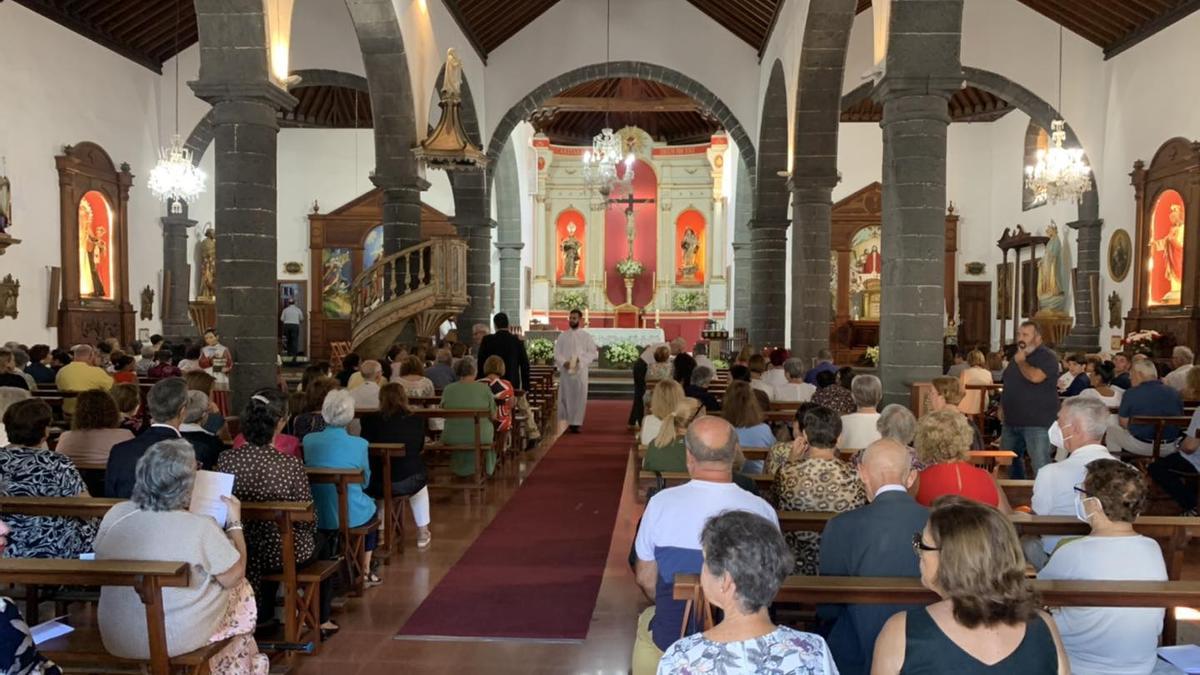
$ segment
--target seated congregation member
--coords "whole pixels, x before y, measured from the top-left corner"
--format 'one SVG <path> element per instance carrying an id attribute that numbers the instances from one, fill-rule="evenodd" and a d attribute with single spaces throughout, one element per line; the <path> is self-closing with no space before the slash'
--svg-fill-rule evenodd
<path id="1" fill-rule="evenodd" d="M 1130 371 L 1132 364 L 1132 359 L 1130 355 L 1124 352 L 1118 352 L 1113 355 L 1113 361 L 1115 373 L 1113 380 L 1113 385 L 1120 388 L 1124 391 L 1129 389 L 1132 385 Z"/>
<path id="2" fill-rule="evenodd" d="M 225 425 L 225 418 L 216 403 L 217 379 L 209 373 L 202 370 L 194 370 L 186 373 L 183 377 L 189 391 L 199 391 L 205 394 L 210 403 L 209 415 L 204 423 L 205 429 L 214 434 L 219 434 Z"/>
<path id="3" fill-rule="evenodd" d="M 55 379 L 55 371 L 50 367 L 51 355 L 51 350 L 47 345 L 39 344 L 29 348 L 30 363 L 25 367 L 25 372 L 34 378 L 35 382 L 39 384 L 53 384 Z"/>
<path id="4" fill-rule="evenodd" d="M 140 349 L 135 364 L 135 371 L 139 377 L 148 377 L 149 370 L 155 363 L 154 357 L 156 352 L 155 346 L 147 344 Z"/>
<path id="5" fill-rule="evenodd" d="M 641 421 L 641 427 L 639 435 L 639 442 L 643 445 L 649 445 L 659 433 L 663 420 L 669 416 L 673 416 L 676 409 L 683 401 L 685 397 L 685 391 L 675 380 L 668 379 L 659 381 L 651 391 L 650 411 Z"/>
<path id="6" fill-rule="evenodd" d="M 185 375 L 191 372 L 204 370 L 200 363 L 202 355 L 200 345 L 189 345 L 184 351 L 184 358 L 178 361 L 177 367 Z"/>
<path id="7" fill-rule="evenodd" d="M 172 363 L 172 356 L 169 350 L 161 349 L 154 354 L 154 363 L 147 371 L 147 377 L 154 379 L 161 379 L 169 377 L 177 377 L 182 376 L 182 371 Z"/>
<path id="8" fill-rule="evenodd" d="M 431 542 L 428 473 L 422 457 L 426 428 L 425 419 L 411 413 L 403 387 L 397 383 L 388 383 L 381 388 L 379 410 L 364 416 L 361 421 L 361 437 L 371 443 L 397 443 L 405 445 L 405 456 L 391 460 L 392 493 L 396 496 L 407 497 L 417 528 L 417 546 L 421 549 L 428 547 Z M 371 479 L 366 490 L 368 495 L 378 500 L 383 498 L 383 466 L 377 458 L 370 457 Z"/>
<path id="9" fill-rule="evenodd" d="M 671 377 L 682 386 L 687 386 L 690 382 L 695 371 L 698 366 L 694 358 L 686 353 L 682 352 L 675 355 L 672 365 L 672 373 Z"/>
<path id="10" fill-rule="evenodd" d="M 807 449 L 808 443 L 804 435 L 804 420 L 807 412 L 820 406 L 811 402 L 801 403 L 797 409 L 791 424 L 791 435 L 793 440 L 789 442 L 778 442 L 773 446 L 768 454 L 763 473 L 773 475 L 786 463 L 790 461 L 797 461 L 803 456 Z"/>
<path id="11" fill-rule="evenodd" d="M 962 400 L 956 404 L 964 414 L 976 414 L 982 411 L 982 404 L 985 400 L 985 391 L 968 388 L 968 385 L 990 385 L 995 380 L 992 371 L 988 369 L 983 351 L 973 350 L 967 354 L 967 367 L 958 378 L 962 386 L 963 392 Z"/>
<path id="12" fill-rule="evenodd" d="M 1108 451 L 1117 457 L 1122 451 L 1141 456 L 1151 456 L 1156 427 L 1146 424 L 1130 424 L 1131 418 L 1142 416 L 1178 416 L 1183 414 L 1183 405 L 1179 392 L 1158 379 L 1154 363 L 1149 360 L 1139 360 L 1132 365 L 1132 388 L 1124 393 L 1118 411 L 1118 424 L 1109 426 L 1106 438 Z M 1163 431 L 1161 456 L 1174 452 L 1174 443 L 1179 435 L 1179 427 L 1167 427 Z"/>
<path id="13" fill-rule="evenodd" d="M 894 440 L 901 444 L 911 448 L 917 429 L 917 420 L 911 411 L 905 406 L 901 404 L 889 404 L 882 409 L 876 422 L 876 429 L 880 437 Z"/>
<path id="14" fill-rule="evenodd" d="M 1006 515 L 993 508 L 958 496 L 944 496 L 935 503 L 926 526 L 910 537 L 919 561 L 922 585 L 938 594 L 942 600 L 926 607 L 901 612 L 888 620 L 874 646 L 875 675 L 907 673 L 964 673 L 991 672 L 1018 675 L 1066 675 L 1071 669 L 1052 619 L 1040 609 L 1031 583 L 1025 576 L 1025 562 L 1014 527 Z"/>
<path id="15" fill-rule="evenodd" d="M 149 447 L 162 440 L 180 439 L 181 435 L 178 430 L 183 420 L 187 402 L 187 386 L 182 378 L 169 378 L 160 381 L 151 387 L 147 395 L 147 405 L 152 424 L 137 437 L 114 446 L 109 454 L 105 476 L 105 497 L 128 499 L 132 493 L 135 483 L 137 462 Z"/>
<path id="16" fill-rule="evenodd" d="M 683 485 L 662 490 L 649 500 L 635 539 L 637 585 L 656 603 L 639 616 L 633 656 L 632 675 L 655 674 L 664 651 L 679 638 L 686 604 L 673 598 L 674 575 L 681 573 L 700 573 L 703 559 L 700 537 L 709 517 L 730 511 L 746 511 L 759 515 L 778 528 L 777 514 L 767 502 L 743 490 L 732 482 L 732 467 L 737 448 L 737 438 L 733 427 L 721 418 L 710 416 L 696 420 L 689 427 L 685 438 L 688 471 L 692 479 Z"/>
<path id="17" fill-rule="evenodd" d="M 8 597 L 0 596 L 0 672 L 16 675 L 62 675 L 62 669 L 37 651 L 28 626 L 17 605 Z M 0 521 L 0 557 L 4 556 L 12 530 L 4 521 Z"/>
<path id="18" fill-rule="evenodd" d="M 803 439 L 804 450 L 799 457 L 789 458 L 775 472 L 775 486 L 778 509 L 785 511 L 845 512 L 863 506 L 867 501 L 862 480 L 852 466 L 839 458 L 836 448 L 836 441 L 841 431 L 841 418 L 830 409 L 814 406 L 805 410 L 800 435 Z M 820 555 L 820 534 L 815 532 L 787 532 L 785 537 L 795 557 L 795 574 L 811 575 L 818 574 Z"/>
<path id="19" fill-rule="evenodd" d="M 1077 353 L 1068 356 L 1065 361 L 1066 369 L 1065 375 L 1069 375 L 1069 384 L 1061 392 L 1062 397 L 1072 397 L 1078 395 L 1087 389 L 1091 388 L 1091 382 L 1086 371 L 1087 367 L 1087 359 L 1083 354 Z"/>
<path id="20" fill-rule="evenodd" d="M 12 371 L 19 375 L 24 379 L 30 390 L 36 389 L 38 384 L 35 378 L 30 374 L 26 370 L 30 362 L 30 356 L 24 348 L 16 347 L 12 349 L 13 357 L 13 366 Z"/>
<path id="21" fill-rule="evenodd" d="M 659 431 L 647 446 L 641 468 L 646 471 L 663 472 L 687 472 L 686 451 L 684 440 L 687 428 L 691 421 L 695 408 L 683 399 L 676 406 L 675 410 L 665 416 L 659 426 Z"/>
<path id="22" fill-rule="evenodd" d="M 1096 398 L 1110 408 L 1119 408 L 1124 392 L 1121 388 L 1114 386 L 1115 368 L 1112 361 L 1104 361 L 1089 366 L 1088 376 L 1091 386 L 1083 391 L 1078 395 Z"/>
<path id="23" fill-rule="evenodd" d="M 776 440 L 769 426 L 765 423 L 763 410 L 750 385 L 740 381 L 730 383 L 723 397 L 722 417 L 734 426 L 740 448 L 769 448 L 775 445 Z M 763 466 L 762 461 L 746 462 L 743 473 L 761 473 Z"/>
<path id="24" fill-rule="evenodd" d="M 763 382 L 771 386 L 774 393 L 779 386 L 788 384 L 789 379 L 784 369 L 784 365 L 789 358 L 789 354 L 787 350 L 782 348 L 776 348 L 772 350 L 767 358 L 768 363 L 768 367 L 762 378 Z"/>
<path id="25" fill-rule="evenodd" d="M 455 367 L 456 381 L 446 387 L 442 395 L 442 408 L 448 410 L 488 410 L 490 418 L 495 419 L 497 412 L 496 398 L 487 384 L 476 380 L 476 365 L 473 357 L 463 357 Z M 471 445 L 475 443 L 475 421 L 479 422 L 479 437 L 484 449 L 482 460 L 484 470 L 488 476 L 493 473 L 496 462 L 496 452 L 492 446 L 494 438 L 494 426 L 487 419 L 455 418 L 445 420 L 441 441 L 447 445 Z M 456 476 L 474 476 L 476 472 L 476 454 L 470 450 L 457 450 L 452 452 L 450 466 Z"/>
<path id="26" fill-rule="evenodd" d="M 843 415 L 842 422 L 842 434 L 838 441 L 838 448 L 859 450 L 866 447 L 881 437 L 877 428 L 877 423 L 880 417 L 877 407 L 882 398 L 882 384 L 876 376 L 864 374 L 855 376 L 850 387 L 856 409 L 854 413 Z"/>
<path id="27" fill-rule="evenodd" d="M 213 675 L 241 673 L 266 674 L 270 665 L 266 656 L 259 654 L 254 639 L 254 594 L 245 577 L 247 554 L 238 498 L 224 498 L 229 511 L 224 529 L 210 517 L 188 512 L 196 470 L 193 449 L 185 440 L 177 439 L 156 443 L 139 458 L 131 500 L 118 503 L 103 517 L 95 543 L 96 560 L 180 561 L 188 563 L 191 571 L 188 587 L 162 589 L 168 655 L 177 657 L 216 640 L 233 637 L 232 641 L 208 662 Z M 144 606 L 133 588 L 103 586 L 97 616 L 104 648 L 114 656 L 145 660 L 150 656 Z"/>
<path id="28" fill-rule="evenodd" d="M 126 354 L 119 354 L 112 360 L 113 374 L 113 379 L 115 383 L 121 383 L 138 384 L 138 378 L 135 361 L 134 357 Z"/>
<path id="29" fill-rule="evenodd" d="M 697 400 L 707 412 L 718 412 L 721 408 L 721 403 L 707 390 L 715 375 L 715 370 L 707 366 L 697 365 L 691 376 L 689 383 L 683 385 L 684 396 Z"/>
<path id="30" fill-rule="evenodd" d="M 780 370 L 785 376 L 784 381 L 772 384 L 776 401 L 785 402 L 805 402 L 810 400 L 816 390 L 815 386 L 804 381 L 804 375 L 803 362 L 796 358 L 789 358 L 783 364 Z"/>
<path id="31" fill-rule="evenodd" d="M 367 440 L 349 435 L 347 428 L 354 419 L 354 400 L 347 390 L 334 390 L 328 394 L 323 404 L 322 413 L 326 426 L 324 430 L 306 435 L 303 440 L 304 466 L 316 468 L 357 469 L 364 472 L 364 482 L 348 484 L 348 528 L 363 527 L 376 519 L 376 504 L 364 491 L 370 480 Z M 318 529 L 335 532 L 340 526 L 336 486 L 323 484 L 311 486 L 316 508 Z M 378 530 L 373 526 L 366 537 L 361 568 L 367 571 L 364 584 L 369 587 L 380 585 L 382 580 L 370 569 L 372 553 L 378 540 Z"/>
<path id="32" fill-rule="evenodd" d="M 442 348 L 436 352 L 434 365 L 425 370 L 425 375 L 433 384 L 436 391 L 440 391 L 455 380 L 452 367 L 452 357 L 449 349 Z"/>
<path id="33" fill-rule="evenodd" d="M 734 358 L 732 366 L 741 366 L 748 367 L 748 361 L 754 350 L 748 343 L 742 347 Z"/>
<path id="34" fill-rule="evenodd" d="M 701 534 L 703 561 L 700 577 L 706 600 L 724 612 L 722 621 L 710 630 L 680 639 L 667 650 L 658 665 L 658 675 L 710 672 L 745 673 L 803 673 L 807 675 L 834 675 L 836 669 L 825 641 L 819 636 L 772 624 L 768 610 L 781 584 L 790 572 L 793 561 L 776 524 L 758 515 L 744 511 L 731 511 L 709 518 Z"/>
<path id="35" fill-rule="evenodd" d="M 815 379 L 816 390 L 810 400 L 815 403 L 832 410 L 843 416 L 855 412 L 856 408 L 853 396 L 850 391 L 838 384 L 836 372 L 827 370 L 817 373 Z"/>
<path id="36" fill-rule="evenodd" d="M 1077 488 L 1081 509 L 1077 516 L 1087 521 L 1092 529 L 1088 537 L 1064 539 L 1039 574 L 1038 579 L 1084 580 L 1166 581 L 1168 577 L 1161 549 L 1154 540 L 1136 533 L 1133 524 L 1145 504 L 1147 492 L 1143 477 L 1136 468 L 1114 459 L 1100 459 L 1089 464 L 1082 488 Z M 1157 645 L 1165 613 L 1163 608 L 1124 608 L 1063 607 L 1051 610 L 1074 675 L 1119 675 L 1150 672 L 1155 669 Z"/>
<path id="37" fill-rule="evenodd" d="M 307 366 L 303 372 L 300 384 L 298 386 L 297 391 L 302 392 L 307 391 L 312 382 L 320 378 L 331 377 L 330 364 L 323 361 Z"/>
<path id="38" fill-rule="evenodd" d="M 127 429 L 120 428 L 121 417 L 114 399 L 106 392 L 95 390 L 79 393 L 76 412 L 71 421 L 71 429 L 62 434 L 56 446 L 56 451 L 70 458 L 77 468 L 102 469 L 106 466 L 111 449 L 116 445 L 134 438 L 134 434 Z M 102 481 L 95 487 L 102 488 Z"/>
<path id="39" fill-rule="evenodd" d="M 1188 371 L 1184 388 L 1181 395 L 1185 402 L 1200 401 L 1200 368 L 1193 368 Z"/>
<path id="40" fill-rule="evenodd" d="M 762 379 L 767 369 L 767 360 L 760 354 L 755 354 L 750 357 L 748 366 L 751 378 L 750 383 L 751 387 L 756 390 L 761 391 L 767 396 L 768 401 L 774 400 L 774 388 Z"/>
<path id="41" fill-rule="evenodd" d="M 410 354 L 402 363 L 399 377 L 394 377 L 391 381 L 399 383 L 404 387 L 409 398 L 426 398 L 435 396 L 435 388 L 433 382 L 424 376 L 424 366 L 419 357 Z"/>
<path id="42" fill-rule="evenodd" d="M 234 475 L 233 494 L 242 502 L 308 502 L 314 500 L 303 462 L 299 458 L 281 453 L 273 445 L 273 440 L 286 425 L 288 414 L 286 397 L 277 390 L 266 388 L 255 393 L 245 407 L 240 418 L 241 433 L 245 438 L 245 444 L 221 453 L 215 470 Z M 281 572 L 284 566 L 281 535 L 275 521 L 255 520 L 245 524 L 248 559 L 246 567 L 246 576 L 254 590 L 258 608 L 258 623 L 264 623 L 274 618 L 278 582 L 266 581 L 262 577 Z M 315 527 L 312 523 L 298 522 L 293 527 L 296 566 L 301 568 L 315 560 Z M 330 621 L 332 591 L 331 582 L 325 581 L 320 591 L 320 629 L 325 635 L 339 628 Z"/>
<path id="43" fill-rule="evenodd" d="M 893 440 L 883 439 L 868 446 L 862 456 L 858 471 L 869 503 L 865 506 L 839 514 L 828 522 L 820 538 L 819 574 L 823 576 L 916 577 L 920 574 L 916 558 L 911 554 L 912 534 L 924 528 L 929 511 L 916 502 L 908 492 L 917 476 L 912 470 L 908 449 Z M 832 624 L 827 637 L 840 673 L 847 675 L 871 673 L 872 647 L 887 618 L 906 606 L 857 604 L 818 606 L 818 617 Z"/>
<path id="44" fill-rule="evenodd" d="M 1148 472 L 1150 476 L 1179 506 L 1184 516 L 1195 516 L 1197 511 L 1197 493 L 1195 487 L 1194 477 L 1200 470 L 1200 434 L 1200 409 L 1193 413 L 1190 423 L 1178 446 L 1178 451 L 1160 458 L 1149 465 Z"/>
<path id="45" fill-rule="evenodd" d="M 1069 454 L 1064 460 L 1047 465 L 1039 471 L 1033 485 L 1031 505 L 1032 511 L 1038 515 L 1070 516 L 1076 513 L 1076 486 L 1083 482 L 1089 465 L 1099 459 L 1113 459 L 1111 455 L 1102 443 L 1108 425 L 1109 413 L 1107 407 L 1094 398 L 1076 397 L 1063 402 L 1049 435 L 1051 443 L 1066 450 Z M 1041 568 L 1062 538 L 1058 536 L 1045 536 L 1038 538 L 1027 538 L 1024 542 L 1025 558 L 1037 569 Z"/>
<path id="46" fill-rule="evenodd" d="M 119 427 L 127 430 L 136 436 L 143 430 L 143 420 L 140 414 L 141 400 L 139 385 L 123 383 L 113 385 L 109 393 L 116 405 L 120 418 Z"/>
<path id="47" fill-rule="evenodd" d="M 48 404 L 36 397 L 14 403 L 4 411 L 3 421 L 10 445 L 0 449 L 0 487 L 8 497 L 66 497 L 89 496 L 83 479 L 70 458 L 47 448 L 48 431 L 52 418 L 52 412 Z M 13 531 L 8 538 L 7 558 L 72 558 L 90 550 L 96 531 L 93 522 L 74 518 L 15 515 L 8 516 Z"/>
<path id="48" fill-rule="evenodd" d="M 96 389 L 108 391 L 113 387 L 113 380 L 109 374 L 96 365 L 98 358 L 96 349 L 90 345 L 82 344 L 76 346 L 72 351 L 73 360 L 58 370 L 55 380 L 57 390 L 64 392 L 78 392 Z M 63 412 L 68 415 L 74 414 L 76 401 L 70 397 L 63 400 Z"/>
<path id="49" fill-rule="evenodd" d="M 714 372 L 716 371 L 716 367 L 708 355 L 708 344 L 704 341 L 700 341 L 693 346 L 692 355 L 697 364 L 697 368 L 702 367 L 708 368 Z M 676 338 L 680 340 L 683 338 Z"/>
<path id="50" fill-rule="evenodd" d="M 492 393 L 496 402 L 497 410 L 497 423 L 495 431 L 500 432 L 507 432 L 511 430 L 514 399 L 515 395 L 513 386 L 508 380 L 504 379 L 505 371 L 505 362 L 499 355 L 492 355 L 484 363 L 484 378 L 482 382 L 488 386 Z"/>
<path id="51" fill-rule="evenodd" d="M 31 389 L 23 372 L 15 372 L 15 363 L 13 351 L 7 348 L 0 348 L 0 387 L 11 387 L 27 390 Z"/>
<path id="52" fill-rule="evenodd" d="M 817 354 L 818 363 L 805 373 L 804 382 L 821 388 L 816 379 L 820 372 L 829 372 L 836 375 L 837 367 L 833 362 L 833 356 L 829 349 L 820 349 Z"/>
<path id="53" fill-rule="evenodd" d="M 919 422 L 916 435 L 916 448 L 918 457 L 927 467 L 920 472 L 916 502 L 928 507 L 939 497 L 948 494 L 954 494 L 1007 510 L 1008 505 L 993 476 L 988 472 L 971 464 L 969 454 L 973 433 L 965 417 L 953 407 L 926 414 Z"/>
<path id="54" fill-rule="evenodd" d="M 672 364 L 670 361 L 670 349 L 668 345 L 664 344 L 656 348 L 653 353 L 654 362 L 650 364 L 647 370 L 646 378 L 648 382 L 670 378 L 672 374 Z"/>
<path id="55" fill-rule="evenodd" d="M 926 401 L 929 411 L 954 410 L 963 415 L 972 431 L 970 450 L 983 450 L 985 446 L 979 429 L 970 413 L 964 412 L 961 403 L 965 398 L 962 380 L 944 376 L 931 379 L 931 386 Z"/>
<path id="56" fill-rule="evenodd" d="M 351 352 L 342 358 L 342 368 L 335 376 L 340 386 L 344 388 L 348 386 L 351 376 L 357 373 L 361 359 L 357 353 Z"/>
<path id="57" fill-rule="evenodd" d="M 181 436 L 192 445 L 201 468 L 205 470 L 212 470 L 217 466 L 220 454 L 226 449 L 223 441 L 204 427 L 204 423 L 210 411 L 210 403 L 208 397 L 202 392 L 193 390 L 187 392 L 186 407 L 182 423 L 179 428 Z"/>
<path id="58" fill-rule="evenodd" d="M 4 414 L 8 407 L 17 402 L 31 398 L 31 394 L 28 390 L 10 387 L 0 387 L 0 419 L 1 421 Z M 0 448 L 9 444 L 3 422 L 0 421 Z"/>
<path id="59" fill-rule="evenodd" d="M 376 360 L 366 360 L 361 363 L 359 373 L 362 378 L 362 383 L 350 391 L 357 410 L 372 409 L 378 408 L 380 387 L 384 380 L 382 373 L 382 365 Z"/>
<path id="60" fill-rule="evenodd" d="M 1192 370 L 1195 357 L 1191 349 L 1182 345 L 1174 347 L 1172 354 L 1172 370 L 1163 377 L 1163 383 L 1181 394 L 1186 387 L 1188 373 Z"/>
<path id="61" fill-rule="evenodd" d="M 338 381 L 333 378 L 326 377 L 313 380 L 305 390 L 304 407 L 297 412 L 291 423 L 291 434 L 302 441 L 308 434 L 324 430 L 326 425 L 321 412 L 324 401 L 328 394 L 338 388 Z"/>

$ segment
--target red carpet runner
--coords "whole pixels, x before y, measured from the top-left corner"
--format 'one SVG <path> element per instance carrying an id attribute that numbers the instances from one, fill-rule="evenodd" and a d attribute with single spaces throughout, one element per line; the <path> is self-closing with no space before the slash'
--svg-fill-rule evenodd
<path id="1" fill-rule="evenodd" d="M 631 436 L 625 425 L 629 403 L 624 401 L 591 401 L 581 435 L 567 433 L 558 439 L 531 475 L 401 629 L 399 637 L 554 640 L 585 640 L 603 575 L 623 485 Z"/>

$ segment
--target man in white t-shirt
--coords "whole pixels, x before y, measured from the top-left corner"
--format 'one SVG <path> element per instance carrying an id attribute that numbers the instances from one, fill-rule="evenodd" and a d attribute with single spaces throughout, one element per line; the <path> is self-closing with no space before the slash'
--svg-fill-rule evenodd
<path id="1" fill-rule="evenodd" d="M 298 354 L 301 324 L 303 320 L 303 313 L 293 300 L 288 300 L 284 309 L 282 310 L 280 320 L 283 326 L 286 350 L 289 356 L 294 357 Z"/>
<path id="2" fill-rule="evenodd" d="M 1064 400 L 1056 420 L 1058 432 L 1053 425 L 1050 430 L 1050 443 L 1066 450 L 1069 454 L 1065 460 L 1045 465 L 1038 471 L 1033 488 L 1031 506 L 1036 515 L 1074 515 L 1076 499 L 1075 486 L 1081 484 L 1086 474 L 1087 465 L 1098 459 L 1113 459 L 1102 441 L 1108 426 L 1109 412 L 1107 406 L 1095 398 L 1075 397 Z M 1042 568 L 1062 537 L 1058 536 L 1024 538 L 1024 548 L 1028 562 L 1037 569 Z"/>
<path id="3" fill-rule="evenodd" d="M 635 542 L 637 582 L 648 597 L 655 600 L 655 606 L 645 610 L 639 618 L 633 661 L 633 675 L 652 675 L 656 670 L 663 651 L 679 638 L 684 614 L 684 603 L 673 599 L 673 579 L 677 573 L 700 573 L 703 557 L 700 536 L 707 519 L 726 511 L 743 510 L 757 514 L 778 525 L 778 517 L 774 509 L 764 500 L 745 491 L 732 482 L 732 466 L 737 446 L 736 433 L 731 425 L 718 416 L 701 417 L 690 426 L 685 438 L 688 471 L 692 480 L 683 485 L 661 491 L 650 500 L 642 519 Z"/>

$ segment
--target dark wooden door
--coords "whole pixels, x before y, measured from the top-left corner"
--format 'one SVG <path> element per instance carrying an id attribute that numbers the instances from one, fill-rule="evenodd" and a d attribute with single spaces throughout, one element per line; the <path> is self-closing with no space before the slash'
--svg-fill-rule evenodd
<path id="1" fill-rule="evenodd" d="M 979 348 L 986 353 L 990 349 L 991 339 L 991 304 L 992 286 L 991 282 L 958 282 L 959 313 L 961 322 L 959 326 L 959 346 L 965 349 Z"/>

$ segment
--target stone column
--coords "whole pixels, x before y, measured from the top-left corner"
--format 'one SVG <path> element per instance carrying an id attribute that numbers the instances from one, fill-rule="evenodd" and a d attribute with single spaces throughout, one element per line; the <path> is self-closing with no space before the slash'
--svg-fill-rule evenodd
<path id="1" fill-rule="evenodd" d="M 1101 270 L 1101 239 L 1103 220 L 1098 219 L 1070 221 L 1067 225 L 1077 231 L 1076 271 L 1077 283 L 1074 295 L 1074 325 L 1063 344 L 1063 348 L 1072 351 L 1081 351 L 1087 353 L 1095 353 L 1100 351 L 1099 336 L 1101 326 L 1098 315 L 1093 310 L 1094 303 L 1097 308 L 1101 298 L 1093 299 L 1091 278 L 1099 279 Z M 1098 280 L 1095 289 L 1099 292 Z"/>
<path id="2" fill-rule="evenodd" d="M 836 176 L 824 181 L 807 181 L 803 184 L 793 185 L 793 216 L 796 229 L 792 238 L 791 321 L 791 356 L 801 359 L 806 365 L 812 363 L 820 350 L 828 348 L 832 310 L 830 250 L 831 252 L 831 231 L 832 189 L 837 180 Z"/>
<path id="3" fill-rule="evenodd" d="M 490 206 L 486 183 L 486 173 L 482 170 L 463 170 L 452 172 L 450 177 L 453 189 L 456 214 L 452 221 L 458 229 L 459 236 L 468 242 L 467 264 L 467 288 L 469 299 L 468 307 L 460 314 L 458 322 L 460 339 L 469 339 L 471 328 L 476 323 L 491 325 L 492 304 L 491 299 L 491 276 L 492 230 L 497 223 L 489 217 Z"/>
<path id="4" fill-rule="evenodd" d="M 751 282 L 753 259 L 750 244 L 745 242 L 735 241 L 731 244 L 734 252 L 734 260 L 733 319 L 731 337 L 734 331 L 740 328 L 749 330 L 751 322 Z"/>
<path id="5" fill-rule="evenodd" d="M 507 313 L 513 325 L 521 325 L 521 293 L 522 271 L 521 266 L 522 256 L 521 252 L 525 245 L 522 241 L 499 241 L 494 246 L 499 250 L 500 268 L 499 299 L 499 310 Z"/>
<path id="6" fill-rule="evenodd" d="M 203 78 L 190 84 L 198 97 L 213 104 L 215 179 L 216 275 L 218 289 L 216 301 L 217 328 L 232 351 L 236 367 L 231 377 L 232 410 L 240 411 L 255 390 L 275 385 L 277 351 L 276 281 L 277 277 L 276 212 L 277 110 L 294 108 L 297 100 L 282 89 L 267 82 L 232 82 L 215 78 L 213 82 Z"/>
<path id="7" fill-rule="evenodd" d="M 910 384 L 941 375 L 945 314 L 944 283 L 947 133 L 949 121 L 948 98 L 963 85 L 960 54 L 962 0 L 898 0 L 893 3 L 886 72 L 877 89 L 877 97 L 883 103 L 882 240 L 883 265 L 880 334 L 881 369 L 885 403 L 907 403 L 910 399 Z"/>
<path id="8" fill-rule="evenodd" d="M 786 239 L 787 221 L 765 222 L 757 220 L 750 223 L 751 241 L 751 261 L 752 271 L 750 277 L 752 297 L 750 301 L 751 317 L 749 328 L 749 342 L 756 350 L 766 346 L 782 346 L 785 341 L 786 281 L 786 258 L 788 254 Z"/>
<path id="9" fill-rule="evenodd" d="M 384 239 L 384 255 L 388 255 L 418 244 L 422 241 L 421 230 L 421 192 L 428 189 L 430 185 L 427 181 L 417 176 L 375 174 L 371 176 L 372 183 L 383 191 L 382 220 Z"/>
<path id="10" fill-rule="evenodd" d="M 191 274 L 187 260 L 188 230 L 197 223 L 187 217 L 185 208 L 185 214 L 163 216 L 160 220 L 163 228 L 163 256 L 164 286 L 162 290 L 167 309 L 162 315 L 162 332 L 167 340 L 177 343 L 186 337 L 195 337 L 196 330 L 190 318 L 189 310 Z"/>

